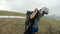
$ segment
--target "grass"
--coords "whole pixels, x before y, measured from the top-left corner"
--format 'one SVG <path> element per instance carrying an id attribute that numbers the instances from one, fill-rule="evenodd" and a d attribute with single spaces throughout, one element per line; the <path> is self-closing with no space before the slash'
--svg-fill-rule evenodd
<path id="1" fill-rule="evenodd" d="M 24 24 L 26 19 L 19 18 L 21 19 L 13 18 L 14 19 L 8 18 L 0 18 L 0 34 L 23 34 L 24 30 L 24 26 L 26 26 Z M 60 20 L 50 19 L 52 18 L 46 18 L 42 17 L 39 23 L 39 29 L 38 34 L 60 34 Z M 27 16 L 25 14 L 13 12 L 1 11 L 0 10 L 0 15 L 4 15 L 17 16 Z"/>
<path id="2" fill-rule="evenodd" d="M 42 18 L 41 21 L 40 26 L 39 24 L 40 28 L 39 33 L 44 34 L 60 34 L 60 21 L 58 20 L 46 18 Z"/>
<path id="3" fill-rule="evenodd" d="M 24 13 L 14 12 L 10 11 L 6 11 L 0 10 L 0 15 L 7 16 L 25 16 L 25 14 Z"/>
<path id="4" fill-rule="evenodd" d="M 0 19 L 0 34 L 22 34 L 24 30 L 24 19 L 10 19 L 6 18 L 8 19 Z"/>
<path id="5" fill-rule="evenodd" d="M 24 22 L 25 24 L 25 19 L 21 19 L 23 18 L 19 19 L 15 18 L 13 19 L 9 18 L 11 19 L 7 18 L 8 19 L 4 18 L 6 19 L 2 18 L 0 20 L 0 34 L 23 34 L 24 30 L 24 25 L 25 27 Z M 45 18 L 41 18 L 41 20 L 39 24 L 39 30 L 38 34 L 60 34 L 60 21 L 53 19 Z"/>

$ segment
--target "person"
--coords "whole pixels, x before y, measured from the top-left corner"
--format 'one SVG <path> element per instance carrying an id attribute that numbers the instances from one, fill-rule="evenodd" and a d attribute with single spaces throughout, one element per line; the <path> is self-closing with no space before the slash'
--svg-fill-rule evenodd
<path id="1" fill-rule="evenodd" d="M 39 19 L 43 16 L 45 15 L 43 14 L 48 14 L 49 9 L 45 7 L 42 7 L 39 11 L 37 8 L 33 9 L 35 10 L 31 12 L 29 11 L 27 12 L 28 16 L 26 19 L 27 19 L 26 22 L 26 26 L 28 25 L 28 27 L 29 28 L 25 27 L 25 31 L 24 34 L 38 34 L 38 29 Z M 30 15 L 30 13 L 31 13 L 31 14 Z M 29 23 L 30 24 L 28 24 L 28 23 Z"/>
<path id="2" fill-rule="evenodd" d="M 49 9 L 45 7 L 44 7 L 39 10 L 36 8 L 35 7 L 34 12 L 30 15 L 31 25 L 33 22 L 32 29 L 31 30 L 32 34 L 37 34 L 38 32 L 38 27 L 39 19 L 43 16 L 45 15 L 43 14 L 48 14 Z"/>

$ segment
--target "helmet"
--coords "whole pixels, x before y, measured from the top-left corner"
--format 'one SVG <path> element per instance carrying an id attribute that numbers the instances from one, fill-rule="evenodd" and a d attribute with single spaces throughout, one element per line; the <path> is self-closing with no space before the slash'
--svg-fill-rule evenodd
<path id="1" fill-rule="evenodd" d="M 41 14 L 44 10 L 47 15 L 49 10 L 47 7 L 46 7 L 42 7 L 41 10 Z"/>

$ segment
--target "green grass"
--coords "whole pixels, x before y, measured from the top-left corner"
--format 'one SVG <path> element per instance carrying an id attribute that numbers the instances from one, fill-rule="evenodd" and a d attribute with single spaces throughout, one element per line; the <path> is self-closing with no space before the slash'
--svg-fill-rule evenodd
<path id="1" fill-rule="evenodd" d="M 25 14 L 24 13 L 14 12 L 10 11 L 6 11 L 0 10 L 0 15 L 7 16 L 25 16 Z"/>

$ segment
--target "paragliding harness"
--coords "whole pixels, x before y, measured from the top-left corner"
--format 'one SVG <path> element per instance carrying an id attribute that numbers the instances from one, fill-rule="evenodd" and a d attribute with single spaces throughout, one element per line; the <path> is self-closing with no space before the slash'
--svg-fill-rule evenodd
<path id="1" fill-rule="evenodd" d="M 31 24 L 29 16 L 34 12 L 32 11 L 27 11 L 26 15 L 27 17 L 26 16 L 25 26 L 25 30 L 24 34 L 31 34 L 31 30 L 32 26 L 34 23 Z"/>

